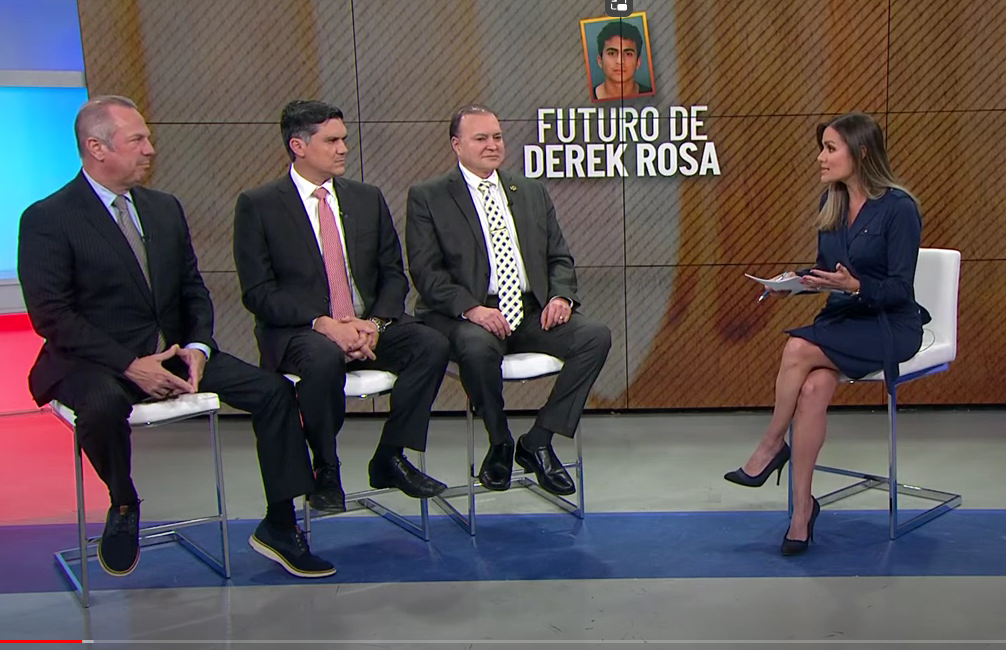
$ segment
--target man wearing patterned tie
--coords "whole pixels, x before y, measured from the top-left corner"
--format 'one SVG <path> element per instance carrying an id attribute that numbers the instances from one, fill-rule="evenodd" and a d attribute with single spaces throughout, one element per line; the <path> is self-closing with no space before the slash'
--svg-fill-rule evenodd
<path id="1" fill-rule="evenodd" d="M 345 178 L 348 133 L 341 110 L 324 102 L 296 100 L 285 106 L 279 129 L 292 166 L 278 179 L 238 196 L 234 226 L 234 257 L 246 308 L 255 316 L 257 337 L 263 368 L 299 375 L 298 400 L 312 453 L 318 489 L 311 497 L 312 507 L 333 513 L 346 510 L 335 438 L 345 419 L 344 383 L 347 370 L 362 368 L 386 370 L 398 375 L 390 397 L 390 411 L 369 469 L 371 487 L 397 488 L 415 499 L 439 495 L 447 486 L 417 470 L 404 455 L 404 449 L 425 450 L 431 409 L 446 370 L 448 346 L 444 337 L 404 312 L 408 289 L 399 240 L 386 202 L 379 188 Z"/>
<path id="2" fill-rule="evenodd" d="M 497 491 L 510 488 L 513 461 L 535 474 L 541 487 L 555 494 L 571 495 L 576 489 L 551 446 L 553 432 L 573 437 L 591 387 L 605 362 L 610 346 L 609 328 L 575 311 L 579 304 L 574 263 L 557 222 L 551 199 L 541 183 L 499 170 L 505 151 L 502 130 L 496 116 L 485 106 L 470 105 L 457 110 L 450 121 L 449 134 L 459 164 L 446 175 L 411 187 L 408 197 L 406 236 L 410 273 L 421 298 L 416 313 L 450 340 L 452 358 L 458 361 L 461 381 L 475 411 L 482 415 L 491 443 L 478 475 L 483 486 Z M 502 355 L 513 352 L 544 352 L 565 361 L 545 405 L 539 410 L 534 426 L 514 444 L 505 418 L 501 367 Z"/>
<path id="3" fill-rule="evenodd" d="M 141 187 L 155 154 L 146 123 L 133 102 L 125 97 L 103 96 L 88 101 L 77 114 L 75 129 L 83 171 L 62 189 L 26 209 L 20 223 L 18 262 L 22 290 L 33 327 L 46 341 L 29 376 L 29 387 L 39 406 L 55 398 L 75 411 L 77 433 L 82 449 L 109 490 L 111 502 L 97 554 L 105 571 L 118 576 L 129 574 L 138 562 L 139 499 L 131 478 L 130 414 L 134 403 L 200 391 L 216 392 L 223 402 L 251 413 L 268 510 L 253 536 L 269 545 L 274 560 L 299 577 L 323 577 L 336 573 L 333 564 L 312 554 L 296 523 L 293 498 L 314 492 L 314 482 L 293 388 L 281 378 L 220 351 L 213 339 L 213 307 L 199 271 L 183 209 L 175 196 Z M 177 467 L 182 482 L 187 468 Z M 171 502 L 170 493 L 157 498 Z"/>

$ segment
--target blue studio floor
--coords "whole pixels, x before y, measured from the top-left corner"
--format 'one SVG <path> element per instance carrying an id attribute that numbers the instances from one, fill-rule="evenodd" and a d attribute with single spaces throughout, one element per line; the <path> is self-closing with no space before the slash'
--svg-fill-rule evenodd
<path id="1" fill-rule="evenodd" d="M 827 577 L 854 576 L 1006 576 L 1006 510 L 956 510 L 892 542 L 888 539 L 886 511 L 824 511 L 818 521 L 816 538 L 807 555 L 784 559 L 777 550 L 787 525 L 784 512 L 593 513 L 583 521 L 563 514 L 479 515 L 477 537 L 472 538 L 446 516 L 431 516 L 431 541 L 427 544 L 379 517 L 337 517 L 313 522 L 312 549 L 337 563 L 337 575 L 317 582 L 340 583 L 667 578 Z M 70 588 L 55 567 L 52 552 L 75 545 L 74 525 L 5 526 L 0 531 L 6 551 L 0 558 L 0 593 L 65 591 Z M 90 564 L 93 589 L 139 589 L 220 586 L 226 582 L 176 544 L 144 548 L 137 571 L 124 579 L 106 576 L 94 559 Z M 258 522 L 236 519 L 229 524 L 233 586 L 304 584 L 250 549 L 246 541 Z M 211 526 L 191 530 L 191 536 L 211 550 L 216 548 Z M 97 524 L 90 531 L 101 533 Z"/>
<path id="2" fill-rule="evenodd" d="M 428 544 L 374 514 L 356 513 L 313 521 L 312 549 L 337 564 L 338 574 L 323 580 L 297 580 L 246 544 L 265 507 L 253 436 L 246 418 L 221 419 L 233 578 L 227 581 L 175 543 L 145 548 L 134 574 L 114 579 L 90 561 L 91 607 L 82 609 L 52 557 L 54 551 L 76 546 L 72 456 L 66 446 L 66 429 L 41 416 L 0 420 L 0 459 L 0 475 L 7 477 L 0 503 L 0 639 L 93 639 L 96 647 L 156 648 L 170 642 L 207 650 L 250 644 L 265 648 L 310 647 L 368 649 L 506 650 L 559 645 L 584 650 L 628 644 L 725 650 L 754 645 L 811 650 L 837 643 L 845 650 L 994 648 L 1006 646 L 1006 501 L 1001 472 L 1006 453 L 1002 411 L 919 410 L 900 415 L 899 477 L 963 496 L 965 505 L 893 541 L 888 540 L 887 494 L 874 490 L 825 508 L 807 555 L 784 559 L 778 549 L 787 528 L 785 483 L 751 491 L 723 480 L 723 473 L 744 462 L 768 419 L 764 413 L 590 415 L 583 428 L 587 519 L 580 521 L 523 490 L 479 495 L 476 539 L 434 509 Z M 189 422 L 134 437 L 133 475 L 144 503 L 144 526 L 212 511 L 216 504 L 204 422 Z M 838 413 L 831 417 L 821 464 L 879 473 L 887 471 L 887 418 L 882 411 Z M 443 417 L 434 419 L 426 461 L 430 473 L 450 485 L 463 484 L 467 469 L 463 418 Z M 379 418 L 354 419 L 338 443 L 345 487 L 351 491 L 367 486 L 367 464 L 383 423 Z M 109 497 L 96 478 L 86 473 L 85 501 L 91 535 L 100 534 Z M 814 493 L 819 497 L 848 483 L 843 477 L 815 474 Z M 417 513 L 416 500 L 391 493 L 386 504 L 402 513 Z M 209 550 L 218 543 L 212 525 L 186 531 Z M 902 516 L 930 503 L 905 498 Z M 513 430 L 526 430 L 531 419 L 514 418 Z M 568 443 L 556 451 L 566 459 L 573 451 Z"/>

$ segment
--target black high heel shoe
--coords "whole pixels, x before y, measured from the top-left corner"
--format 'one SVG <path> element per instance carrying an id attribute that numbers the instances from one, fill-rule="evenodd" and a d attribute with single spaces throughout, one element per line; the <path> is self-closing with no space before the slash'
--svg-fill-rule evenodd
<path id="1" fill-rule="evenodd" d="M 761 487 L 766 481 L 773 471 L 777 471 L 777 485 L 780 485 L 782 471 L 786 463 L 790 460 L 791 454 L 791 450 L 788 444 L 784 442 L 783 446 L 763 470 L 757 476 L 751 476 L 744 472 L 742 467 L 723 475 L 726 480 L 736 484 L 748 487 Z"/>
<path id="2" fill-rule="evenodd" d="M 813 503 L 812 512 L 808 524 L 808 540 L 797 540 L 789 539 L 785 534 L 781 547 L 781 554 L 784 556 L 792 556 L 799 555 L 807 551 L 809 545 L 809 541 L 813 540 L 814 534 L 814 526 L 821 509 L 819 502 L 812 497 Z"/>

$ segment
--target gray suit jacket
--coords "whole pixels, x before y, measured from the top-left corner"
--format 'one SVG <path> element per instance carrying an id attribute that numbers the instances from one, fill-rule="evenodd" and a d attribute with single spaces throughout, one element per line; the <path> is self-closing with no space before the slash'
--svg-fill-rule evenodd
<path id="1" fill-rule="evenodd" d="M 406 238 L 409 271 L 420 297 L 416 311 L 434 311 L 450 317 L 459 317 L 467 310 L 486 303 L 490 274 L 489 253 L 476 209 L 459 167 L 455 167 L 449 174 L 412 186 L 408 192 Z M 539 182 L 499 170 L 499 178 L 513 218 L 531 292 L 543 307 L 555 296 L 567 298 L 578 304 L 576 275 L 573 260 L 556 219 L 554 206 L 544 186 Z"/>

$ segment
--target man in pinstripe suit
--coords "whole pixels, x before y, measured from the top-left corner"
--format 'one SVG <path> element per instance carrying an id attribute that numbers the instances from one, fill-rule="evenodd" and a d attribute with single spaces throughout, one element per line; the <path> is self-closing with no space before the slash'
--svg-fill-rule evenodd
<path id="1" fill-rule="evenodd" d="M 133 404 L 146 399 L 163 399 L 201 390 L 217 393 L 224 402 L 251 412 L 268 509 L 252 540 L 255 549 L 300 577 L 323 577 L 335 573 L 334 565 L 312 554 L 295 521 L 293 498 L 314 492 L 314 481 L 293 387 L 279 375 L 258 369 L 219 350 L 213 338 L 213 308 L 197 264 L 183 210 L 175 196 L 140 187 L 155 154 L 146 123 L 130 99 L 108 95 L 87 101 L 78 114 L 75 127 L 83 171 L 63 188 L 28 208 L 21 217 L 18 267 L 24 298 L 34 328 L 46 341 L 29 375 L 30 390 L 39 406 L 55 398 L 74 410 L 80 445 L 110 492 L 111 504 L 99 548 L 99 561 L 110 575 L 127 575 L 138 562 L 139 499 L 131 479 L 129 415 Z"/>

